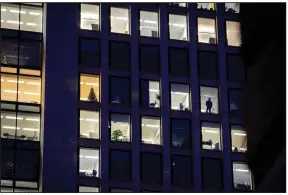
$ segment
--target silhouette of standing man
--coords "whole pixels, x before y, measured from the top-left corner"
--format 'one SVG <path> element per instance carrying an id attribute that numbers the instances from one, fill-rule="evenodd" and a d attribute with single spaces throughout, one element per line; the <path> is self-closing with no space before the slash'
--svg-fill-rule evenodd
<path id="1" fill-rule="evenodd" d="M 206 102 L 206 113 L 211 113 L 211 111 L 213 104 L 211 100 L 211 98 L 209 98 Z"/>

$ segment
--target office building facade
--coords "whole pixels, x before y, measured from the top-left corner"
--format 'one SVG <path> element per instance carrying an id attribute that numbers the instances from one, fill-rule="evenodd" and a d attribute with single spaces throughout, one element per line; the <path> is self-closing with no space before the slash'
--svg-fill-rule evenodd
<path id="1" fill-rule="evenodd" d="M 239 18 L 239 3 L 61 3 L 1 3 L 1 192 L 218 192 L 249 191 L 253 190 L 253 179 L 243 155 L 247 148 L 247 139 L 241 115 L 242 111 L 242 91 L 245 74 L 245 69 L 239 53 L 241 38 Z"/>

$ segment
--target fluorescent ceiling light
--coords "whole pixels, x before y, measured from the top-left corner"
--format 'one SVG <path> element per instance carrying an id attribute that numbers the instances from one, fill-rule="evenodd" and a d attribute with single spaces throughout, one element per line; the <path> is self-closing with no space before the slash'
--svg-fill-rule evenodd
<path id="1" fill-rule="evenodd" d="M 181 24 L 172 24 L 172 26 L 181 27 L 187 27 L 185 25 Z"/>
<path id="2" fill-rule="evenodd" d="M 5 81 L 3 80 L 5 79 L 1 79 L 1 82 Z"/>
<path id="3" fill-rule="evenodd" d="M 35 118 L 26 118 L 27 121 L 39 121 L 39 119 Z"/>
<path id="4" fill-rule="evenodd" d="M 16 130 L 20 129 L 20 127 L 16 127 L 18 128 L 11 126 L 2 126 L 3 129 L 18 129 Z"/>
<path id="5" fill-rule="evenodd" d="M 171 91 L 172 94 L 183 95 L 188 95 L 188 93 L 180 92 L 175 92 Z"/>
<path id="6" fill-rule="evenodd" d="M 157 24 L 157 21 L 144 20 L 144 23 Z"/>
<path id="7" fill-rule="evenodd" d="M 26 23 L 27 26 L 36 26 L 36 23 Z"/>
<path id="8" fill-rule="evenodd" d="M 140 27 L 140 31 L 142 28 L 146 28 L 157 29 L 157 27 L 147 26 L 141 25 Z"/>
<path id="9" fill-rule="evenodd" d="M 147 124 L 146 127 L 150 127 L 159 128 L 159 125 L 151 125 Z"/>
<path id="10" fill-rule="evenodd" d="M 84 82 L 80 82 L 80 84 L 84 84 Z"/>
<path id="11" fill-rule="evenodd" d="M 8 81 L 6 82 L 17 83 L 17 80 L 6 80 Z M 18 81 L 18 83 L 24 83 L 24 81 Z"/>
<path id="12" fill-rule="evenodd" d="M 205 130 L 206 133 L 212 133 L 217 134 L 218 132 L 217 131 L 209 130 Z"/>
<path id="13" fill-rule="evenodd" d="M 201 95 L 205 97 L 215 98 L 217 96 L 205 95 Z"/>
<path id="14" fill-rule="evenodd" d="M 8 20 L 7 19 L 7 23 L 16 24 L 23 24 L 23 22 L 14 21 Z"/>
<path id="15" fill-rule="evenodd" d="M 83 155 L 79 155 L 80 158 L 84 156 Z"/>
<path id="16" fill-rule="evenodd" d="M 9 119 L 16 119 L 16 117 L 11 116 L 7 116 L 4 118 Z M 21 117 L 17 117 L 18 120 L 23 120 L 23 118 Z"/>
<path id="17" fill-rule="evenodd" d="M 6 12 L 6 9 L 2 8 L 1 7 L 1 11 Z"/>
<path id="18" fill-rule="evenodd" d="M 215 29 L 210 27 L 199 27 L 198 30 L 198 32 L 204 32 L 211 33 L 215 33 Z"/>
<path id="19" fill-rule="evenodd" d="M 86 82 L 86 85 L 98 86 L 98 83 L 94 83 Z"/>
<path id="20" fill-rule="evenodd" d="M 159 90 L 155 89 L 149 89 L 150 92 L 159 92 Z"/>
<path id="21" fill-rule="evenodd" d="M 29 128 L 22 128 L 23 130 L 28 131 L 39 131 L 39 129 Z"/>
<path id="22" fill-rule="evenodd" d="M 244 136 L 248 135 L 245 133 L 233 133 L 233 135 Z"/>
<path id="23" fill-rule="evenodd" d="M 40 83 L 36 82 L 27 82 L 27 84 L 32 85 L 40 85 Z"/>
<path id="24" fill-rule="evenodd" d="M 93 159 L 98 159 L 98 157 L 96 156 L 84 156 L 84 158 Z"/>
<path id="25" fill-rule="evenodd" d="M 30 15 L 40 15 L 40 13 L 34 12 L 29 12 Z"/>
<path id="26" fill-rule="evenodd" d="M 29 95 L 34 95 L 39 96 L 40 94 L 39 93 L 25 92 L 24 93 L 24 94 Z"/>
<path id="27" fill-rule="evenodd" d="M 115 19 L 123 20 L 128 21 L 128 18 L 122 17 L 115 17 Z"/>
<path id="28" fill-rule="evenodd" d="M 26 14 L 26 11 L 12 10 L 9 11 L 12 13 L 17 13 Z"/>
<path id="29" fill-rule="evenodd" d="M 5 21 L 3 20 L 1 20 L 1 23 Z"/>
<path id="30" fill-rule="evenodd" d="M 85 121 L 94 122 L 98 122 L 98 120 L 96 119 L 91 119 L 87 118 L 86 120 L 85 118 Z"/>
<path id="31" fill-rule="evenodd" d="M 235 169 L 235 171 L 242 172 L 249 172 L 249 170 L 241 169 Z"/>
<path id="32" fill-rule="evenodd" d="M 80 98 L 80 100 L 89 100 L 86 98 Z"/>
<path id="33" fill-rule="evenodd" d="M 9 93 L 17 93 L 17 91 L 13 90 L 4 90 L 4 92 Z M 18 93 L 21 93 L 19 90 Z"/>

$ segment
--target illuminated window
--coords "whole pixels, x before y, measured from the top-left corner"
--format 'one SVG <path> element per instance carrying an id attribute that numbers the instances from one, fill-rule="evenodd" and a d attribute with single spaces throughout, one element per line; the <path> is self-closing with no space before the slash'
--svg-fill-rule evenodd
<path id="1" fill-rule="evenodd" d="M 243 127 L 239 125 L 231 125 L 231 133 L 232 151 L 235 152 L 246 152 L 247 150 L 247 134 Z"/>
<path id="2" fill-rule="evenodd" d="M 222 138 L 221 135 L 220 124 L 207 122 L 203 122 L 201 123 L 202 141 L 202 149 L 213 150 L 218 150 L 218 151 L 222 150 L 222 141 L 221 143 Z"/>
<path id="3" fill-rule="evenodd" d="M 204 10 L 216 11 L 215 10 L 216 4 L 214 3 L 197 3 L 197 9 Z"/>
<path id="4" fill-rule="evenodd" d="M 84 186 L 79 186 L 78 188 L 78 192 L 83 193 L 95 193 L 99 192 L 99 188 L 98 187 Z"/>
<path id="5" fill-rule="evenodd" d="M 181 15 L 169 14 L 169 37 L 170 39 L 179 40 L 187 41 L 188 40 L 187 29 L 187 18 L 185 15 Z"/>
<path id="6" fill-rule="evenodd" d="M 240 3 L 225 3 L 225 12 L 234 14 L 235 13 L 240 13 Z"/>
<path id="7" fill-rule="evenodd" d="M 100 135 L 99 137 L 99 113 L 98 111 L 94 111 L 80 110 L 80 116 L 79 120 L 80 124 L 80 138 L 97 139 L 99 139 Z"/>
<path id="8" fill-rule="evenodd" d="M 206 87 L 202 86 L 200 87 L 201 105 L 201 112 L 204 113 L 213 114 L 217 114 L 219 113 L 218 96 L 218 88 L 214 87 Z"/>
<path id="9" fill-rule="evenodd" d="M 198 18 L 198 42 L 201 43 L 215 44 L 217 43 L 216 34 L 215 19 L 203 18 Z"/>
<path id="10" fill-rule="evenodd" d="M 162 134 L 161 129 L 160 118 L 154 117 L 145 116 L 141 117 L 141 133 L 142 143 L 144 144 L 148 144 L 161 145 L 162 139 Z"/>
<path id="11" fill-rule="evenodd" d="M 110 29 L 112 33 L 130 34 L 130 30 L 129 13 L 129 9 L 125 8 L 121 8 L 111 7 L 110 10 Z"/>
<path id="12" fill-rule="evenodd" d="M 159 36 L 159 32 L 158 17 L 158 13 L 156 12 L 144 11 L 140 11 L 140 36 L 144 36 L 158 38 Z"/>
<path id="13" fill-rule="evenodd" d="M 250 170 L 247 164 L 240 162 L 233 162 L 233 177 L 234 189 L 241 190 L 248 190 L 248 191 L 252 190 L 252 175 Z"/>
<path id="14" fill-rule="evenodd" d="M 169 6 L 174 7 L 187 7 L 187 4 L 185 3 L 168 3 Z"/>
<path id="15" fill-rule="evenodd" d="M 99 5 L 93 5 L 85 4 L 81 4 L 81 29 L 91 30 L 95 31 L 99 31 L 100 29 L 99 9 Z"/>
<path id="16" fill-rule="evenodd" d="M 126 114 L 121 114 L 111 113 L 110 118 L 110 131 L 111 141 L 128 142 L 130 142 L 131 138 L 130 140 L 130 115 Z"/>
<path id="17" fill-rule="evenodd" d="M 1 74 L 1 100 L 17 102 L 17 75 L 3 74 Z"/>
<path id="18" fill-rule="evenodd" d="M 170 105 L 172 110 L 189 111 L 190 109 L 190 90 L 189 85 L 185 84 L 181 84 L 171 83 L 170 88 L 171 86 L 170 93 Z"/>
<path id="19" fill-rule="evenodd" d="M 97 75 L 89 75 L 81 74 L 80 77 L 80 99 L 81 101 L 85 101 L 100 102 L 100 100 L 99 93 L 100 95 L 99 76 Z"/>
<path id="20" fill-rule="evenodd" d="M 99 149 L 84 148 L 80 148 L 79 155 L 79 176 L 94 177 L 100 177 L 99 168 Z"/>
<path id="21" fill-rule="evenodd" d="M 160 84 L 158 81 L 142 80 L 141 81 L 141 104 L 143 107 L 158 108 L 160 107 L 160 103 L 161 99 L 160 94 Z"/>
<path id="22" fill-rule="evenodd" d="M 230 21 L 226 21 L 226 34 L 227 42 L 228 46 L 233 46 L 240 47 L 241 45 L 241 35 L 240 22 Z"/>

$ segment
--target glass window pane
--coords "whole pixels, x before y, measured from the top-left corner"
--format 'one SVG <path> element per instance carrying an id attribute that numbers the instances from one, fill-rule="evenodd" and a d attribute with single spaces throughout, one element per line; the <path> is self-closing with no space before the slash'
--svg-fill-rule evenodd
<path id="1" fill-rule="evenodd" d="M 33 32 L 37 32 L 41 33 L 42 31 L 42 7 L 26 6 L 21 5 L 20 10 L 20 30 Z"/>
<path id="2" fill-rule="evenodd" d="M 244 62 L 242 58 L 240 56 L 236 55 L 227 54 L 227 60 L 228 76 L 228 80 L 231 81 L 236 82 L 240 82 L 240 83 L 244 82 L 245 76 L 245 71 Z"/>
<path id="3" fill-rule="evenodd" d="M 213 159 L 203 158 L 202 161 L 202 168 L 203 186 L 204 188 L 215 189 L 221 189 L 223 188 L 222 161 L 219 159 Z"/>
<path id="4" fill-rule="evenodd" d="M 19 15 L 20 13 L 20 6 L 19 5 L 9 4 L 1 3 L 1 28 L 11 29 L 15 30 L 19 30 L 20 28 L 20 24 L 23 25 L 23 22 L 20 23 L 19 21 L 20 17 Z M 21 13 L 22 14 L 24 14 L 24 12 Z"/>
<path id="5" fill-rule="evenodd" d="M 1 164 L 2 168 L 1 173 L 2 171 L 1 176 L 3 178 L 9 178 L 14 177 L 14 154 L 13 150 L 9 149 L 5 149 L 3 148 L 1 152 Z"/>
<path id="6" fill-rule="evenodd" d="M 113 141 L 130 142 L 130 133 L 131 135 L 130 128 L 130 115 L 126 114 L 116 114 L 112 113 L 110 116 L 110 132 L 111 140 Z"/>
<path id="7" fill-rule="evenodd" d="M 177 75 L 189 76 L 189 54 L 187 49 L 173 48 L 169 48 L 169 70 L 170 74 Z"/>
<path id="8" fill-rule="evenodd" d="M 240 190 L 252 190 L 252 177 L 251 172 L 249 169 L 248 165 L 244 163 L 240 162 L 233 162 L 233 174 L 234 188 Z"/>
<path id="9" fill-rule="evenodd" d="M 213 150 L 218 150 L 218 151 L 222 150 L 222 145 L 221 141 L 222 139 L 220 127 L 220 124 L 207 122 L 202 122 L 201 124 L 202 142 L 202 149 Z"/>
<path id="10" fill-rule="evenodd" d="M 216 36 L 215 23 L 215 19 L 202 18 L 198 18 L 198 42 L 203 43 L 215 44 L 217 43 Z"/>
<path id="11" fill-rule="evenodd" d="M 160 184 L 162 183 L 162 173 L 163 175 L 162 166 L 162 157 L 160 154 L 152 153 L 141 153 L 141 175 L 140 175 L 142 183 L 143 182 Z"/>
<path id="12" fill-rule="evenodd" d="M 100 177 L 99 168 L 99 149 L 84 148 L 80 148 L 79 155 L 79 176 L 94 177 Z"/>
<path id="13" fill-rule="evenodd" d="M 100 25 L 99 20 L 100 22 L 99 15 L 99 6 L 97 5 L 81 4 L 81 29 L 91 30 L 96 31 L 100 31 Z"/>
<path id="14" fill-rule="evenodd" d="M 130 45 L 128 42 L 112 41 L 110 43 L 110 68 L 121 70 L 128 70 L 129 72 L 130 66 Z"/>
<path id="15" fill-rule="evenodd" d="M 130 152 L 127 151 L 111 150 L 110 157 L 110 179 L 116 181 L 130 181 L 131 179 L 131 156 Z"/>
<path id="16" fill-rule="evenodd" d="M 130 103 L 130 80 L 129 78 L 117 77 L 110 77 L 110 103 L 119 104 L 124 104 L 129 105 Z"/>
<path id="17" fill-rule="evenodd" d="M 170 91 L 171 95 L 171 103 L 170 101 L 171 109 L 174 110 L 189 111 L 190 109 L 190 92 L 189 85 L 183 84 L 179 84 L 171 83 L 171 87 Z"/>
<path id="18" fill-rule="evenodd" d="M 147 144 L 161 145 L 162 139 L 162 134 L 161 129 L 160 118 L 154 117 L 143 116 L 142 118 L 141 116 L 141 133 L 142 143 Z"/>
<path id="19" fill-rule="evenodd" d="M 200 87 L 201 101 L 201 111 L 202 113 L 217 114 L 219 113 L 219 108 L 218 101 L 219 103 L 218 96 L 218 88 L 212 87 L 206 87 L 202 86 Z"/>
<path id="20" fill-rule="evenodd" d="M 240 3 L 225 3 L 225 11 L 229 13 L 240 13 Z"/>
<path id="21" fill-rule="evenodd" d="M 7 193 L 13 193 L 13 188 L 1 187 L 0 188 L 1 191 L 0 192 Z"/>
<path id="22" fill-rule="evenodd" d="M 42 54 L 41 47 L 42 49 L 41 42 L 37 41 L 30 41 L 32 40 L 27 41 L 21 40 L 19 43 L 19 65 L 22 66 L 36 68 L 40 69 L 41 67 L 41 58 Z"/>
<path id="23" fill-rule="evenodd" d="M 112 7 L 110 9 L 110 29 L 112 33 L 130 34 L 130 30 L 129 13 L 129 9 L 124 8 L 120 8 Z"/>
<path id="24" fill-rule="evenodd" d="M 186 149 L 190 149 L 191 145 L 190 140 L 190 122 L 189 120 L 175 119 L 171 119 L 171 134 L 172 132 L 171 141 L 171 145 L 174 147 Z"/>
<path id="25" fill-rule="evenodd" d="M 192 164 L 191 159 L 190 157 L 182 156 L 172 156 L 172 169 L 172 184 L 177 185 L 183 186 L 187 186 L 192 185 Z"/>
<path id="26" fill-rule="evenodd" d="M 41 76 L 41 71 L 39 70 L 23 69 L 21 67 L 19 73 L 22 74 L 26 75 Z"/>
<path id="27" fill-rule="evenodd" d="M 184 15 L 179 15 L 169 14 L 169 38 L 172 39 L 179 40 L 188 41 L 187 30 L 187 17 Z"/>
<path id="28" fill-rule="evenodd" d="M 199 77 L 202 79 L 216 79 L 218 78 L 217 55 L 215 52 L 209 52 L 199 51 L 198 55 L 198 59 Z"/>
<path id="29" fill-rule="evenodd" d="M 36 193 L 39 191 L 36 189 L 19 189 L 15 188 L 14 191 L 16 193 Z"/>
<path id="30" fill-rule="evenodd" d="M 94 193 L 99 192 L 99 188 L 97 187 L 83 186 L 79 186 L 79 192 L 82 193 Z"/>
<path id="31" fill-rule="evenodd" d="M 99 123 L 99 113 L 98 111 L 94 111 L 80 110 L 80 119 L 79 117 L 80 125 L 80 138 L 97 139 L 99 139 Z"/>
<path id="32" fill-rule="evenodd" d="M 35 141 L 39 141 L 40 137 L 40 114 L 26 113 L 17 112 L 17 139 L 24 140 Z"/>
<path id="33" fill-rule="evenodd" d="M 158 22 L 158 14 L 157 12 L 141 11 L 140 12 L 140 36 L 145 36 L 157 38 L 159 37 Z"/>
<path id="34" fill-rule="evenodd" d="M 241 35 L 240 22 L 228 21 L 226 21 L 226 34 L 227 42 L 228 46 L 233 46 L 240 47 L 241 45 Z"/>
<path id="35" fill-rule="evenodd" d="M 37 151 L 30 150 L 32 151 L 26 150 L 18 150 L 16 151 L 15 170 L 15 177 L 19 179 L 20 180 L 37 180 L 39 176 L 38 177 L 39 171 L 39 160 L 40 158 L 39 153 L 40 155 L 39 151 L 35 150 Z"/>
<path id="36" fill-rule="evenodd" d="M 1 64 L 8 65 L 18 65 L 19 61 L 18 63 L 18 40 L 16 39 L 7 38 L 1 37 Z M 3 9 L 2 7 L 1 10 Z"/>
<path id="37" fill-rule="evenodd" d="M 80 65 L 85 66 L 91 66 L 100 67 L 100 45 L 99 40 L 95 39 L 81 39 L 80 42 Z"/>
<path id="38" fill-rule="evenodd" d="M 168 3 L 169 6 L 178 7 L 187 7 L 187 4 L 185 3 Z"/>
<path id="39" fill-rule="evenodd" d="M 240 90 L 229 90 L 229 94 L 230 108 L 230 115 L 234 117 L 242 117 L 243 111 L 243 92 Z"/>
<path id="40" fill-rule="evenodd" d="M 11 139 L 15 139 L 16 131 L 16 112 L 9 112 L 1 110 L 1 138 Z M 17 118 L 19 118 L 18 116 Z"/>
<path id="41" fill-rule="evenodd" d="M 207 10 L 214 11 L 216 10 L 216 4 L 214 3 L 197 3 L 197 9 L 203 10 Z"/>
<path id="42" fill-rule="evenodd" d="M 35 77 L 25 76 L 19 75 L 18 84 L 19 82 L 18 91 L 18 102 L 23 102 L 35 104 L 41 104 L 41 78 L 39 77 Z"/>
<path id="43" fill-rule="evenodd" d="M 80 99 L 81 101 L 85 101 L 100 102 L 100 98 L 99 96 L 100 92 L 99 77 L 98 75 L 89 75 L 81 74 L 80 77 Z"/>
<path id="44" fill-rule="evenodd" d="M 17 73 L 17 69 L 15 68 L 5 67 L 1 67 L 1 72 L 6 73 Z M 20 73 L 21 75 L 21 72 Z"/>
<path id="45" fill-rule="evenodd" d="M 157 74 L 160 73 L 160 61 L 159 46 L 145 45 L 140 45 L 140 56 L 139 54 L 140 62 L 140 71 Z"/>
<path id="46" fill-rule="evenodd" d="M 235 152 L 246 152 L 247 150 L 247 134 L 243 127 L 239 125 L 231 125 L 231 133 L 232 151 Z"/>
<path id="47" fill-rule="evenodd" d="M 160 103 L 161 99 L 160 94 L 160 83 L 157 81 L 141 80 L 141 105 L 144 107 L 156 108 L 160 108 Z"/>
<path id="48" fill-rule="evenodd" d="M 16 102 L 17 100 L 17 77 L 16 75 L 6 74 L 1 74 L 1 100 L 10 101 Z"/>
<path id="49" fill-rule="evenodd" d="M 33 182 L 21 181 L 16 181 L 15 184 L 16 187 L 21 187 L 25 188 L 23 187 L 28 188 L 38 188 L 38 183 L 37 182 Z"/>

